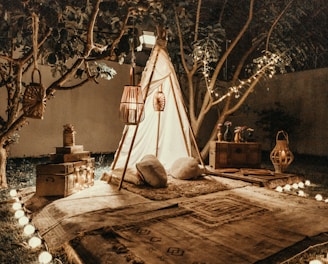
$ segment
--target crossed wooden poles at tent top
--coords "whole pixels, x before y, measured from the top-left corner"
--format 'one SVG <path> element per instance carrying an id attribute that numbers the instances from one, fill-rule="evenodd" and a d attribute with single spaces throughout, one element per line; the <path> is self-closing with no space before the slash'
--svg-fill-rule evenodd
<path id="1" fill-rule="evenodd" d="M 144 107 L 143 107 L 139 114 L 137 121 L 136 128 L 134 132 L 128 153 L 124 168 L 122 174 L 118 190 L 120 190 L 122 186 L 127 169 L 129 161 L 131 155 L 138 130 L 141 118 L 142 118 Z M 176 108 L 177 108 L 180 126 L 182 131 L 185 145 L 188 152 L 191 157 L 191 151 L 188 146 L 188 144 L 185 133 L 184 133 L 181 114 L 177 102 L 177 98 L 176 94 L 173 89 L 173 84 L 170 76 L 171 87 L 175 103 Z M 129 125 L 125 125 L 122 139 L 119 146 L 117 155 L 116 155 L 112 166 L 112 170 L 114 170 L 122 148 L 127 134 Z M 189 131 L 199 159 L 201 163 L 202 167 L 204 167 L 204 163 L 201 157 L 192 128 L 188 118 Z M 144 103 L 148 96 L 149 91 L 150 87 L 157 61 L 160 50 L 156 54 L 155 60 L 149 81 L 146 88 L 146 92 L 144 96 Z M 156 146 L 158 146 L 158 136 L 157 138 Z M 157 155 L 157 151 L 158 147 L 156 147 L 156 157 Z M 185 112 L 185 105 L 184 108 Z"/>

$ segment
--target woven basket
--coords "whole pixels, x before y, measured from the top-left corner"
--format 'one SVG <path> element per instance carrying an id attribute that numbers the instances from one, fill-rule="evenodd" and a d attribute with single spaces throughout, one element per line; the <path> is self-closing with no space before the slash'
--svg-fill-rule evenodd
<path id="1" fill-rule="evenodd" d="M 39 119 L 43 119 L 43 117 L 46 105 L 46 92 L 44 87 L 41 82 L 41 74 L 39 70 L 35 68 L 32 72 L 31 76 L 32 82 L 26 87 L 23 98 L 23 108 L 24 114 L 26 117 Z M 38 72 L 39 78 L 40 83 L 34 82 L 34 72 Z"/>

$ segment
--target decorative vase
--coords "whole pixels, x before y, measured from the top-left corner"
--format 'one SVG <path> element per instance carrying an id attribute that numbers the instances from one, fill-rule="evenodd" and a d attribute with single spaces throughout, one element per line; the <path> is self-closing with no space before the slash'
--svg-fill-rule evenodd
<path id="1" fill-rule="evenodd" d="M 75 144 L 75 137 L 76 131 L 74 129 L 73 125 L 69 124 L 65 125 L 64 124 L 63 137 L 63 146 L 65 147 L 70 146 L 74 146 Z"/>
<path id="2" fill-rule="evenodd" d="M 288 135 L 285 131 L 281 130 L 280 132 L 279 130 L 276 136 L 276 144 L 270 154 L 270 159 L 274 166 L 275 172 L 278 173 L 283 173 L 292 162 L 294 160 L 294 156 L 292 152 L 290 151 L 289 146 L 289 142 Z M 281 139 L 278 137 L 280 136 L 284 137 Z"/>
<path id="3" fill-rule="evenodd" d="M 222 141 L 223 137 L 222 130 L 221 132 L 222 125 L 220 122 L 217 126 L 217 141 L 220 142 Z"/>
<path id="4" fill-rule="evenodd" d="M 224 138 L 224 141 L 231 142 L 233 138 L 233 134 L 231 130 L 230 131 L 230 126 L 232 125 L 227 124 L 226 126 L 226 130 L 225 130 L 223 138 Z"/>
<path id="5" fill-rule="evenodd" d="M 217 141 L 220 142 L 222 141 L 222 134 L 221 130 L 218 130 L 217 137 Z"/>

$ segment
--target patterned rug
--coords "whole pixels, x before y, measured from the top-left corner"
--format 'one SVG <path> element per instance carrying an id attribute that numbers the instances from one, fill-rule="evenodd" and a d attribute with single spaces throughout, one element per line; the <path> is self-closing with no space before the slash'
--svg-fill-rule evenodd
<path id="1" fill-rule="evenodd" d="M 227 183 L 221 182 L 218 177 L 210 176 L 198 177 L 200 178 L 189 180 L 179 180 L 169 176 L 167 186 L 163 188 L 155 188 L 148 185 L 138 185 L 128 182 L 123 182 L 122 188 L 134 193 L 138 194 L 142 196 L 151 200 L 160 201 L 176 198 L 185 197 L 193 197 L 197 196 L 216 192 L 230 189 L 231 188 Z M 118 185 L 119 180 L 113 177 L 109 184 Z"/>

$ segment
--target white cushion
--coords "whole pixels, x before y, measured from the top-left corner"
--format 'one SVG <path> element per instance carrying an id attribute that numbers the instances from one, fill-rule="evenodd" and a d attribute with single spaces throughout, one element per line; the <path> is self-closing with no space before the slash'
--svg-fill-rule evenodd
<path id="1" fill-rule="evenodd" d="M 184 158 L 180 158 L 173 163 L 170 169 L 170 170 L 169 174 L 173 177 L 177 179 L 185 180 L 195 178 L 201 175 L 202 174 L 202 170 L 200 168 L 196 159 L 192 157 L 182 157 Z"/>
<path id="2" fill-rule="evenodd" d="M 143 178 L 145 182 L 152 186 L 157 188 L 164 187 L 167 185 L 167 175 L 166 171 L 164 167 L 157 158 L 153 155 L 145 155 L 140 162 L 136 163 L 136 167 L 138 171 Z"/>

